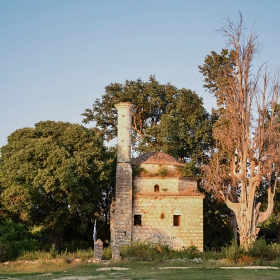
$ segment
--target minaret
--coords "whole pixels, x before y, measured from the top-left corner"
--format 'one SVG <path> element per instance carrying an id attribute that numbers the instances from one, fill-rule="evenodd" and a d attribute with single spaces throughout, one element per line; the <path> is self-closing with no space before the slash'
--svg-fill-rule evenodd
<path id="1" fill-rule="evenodd" d="M 114 213 L 114 222 L 112 236 L 112 258 L 117 259 L 120 257 L 119 252 L 120 245 L 128 243 L 131 241 L 132 222 L 132 183 L 131 154 L 131 112 L 133 105 L 127 102 L 123 102 L 115 105 L 115 107 L 118 111 L 118 122 L 117 120 L 118 127 L 117 160 L 116 183 L 115 210 Z"/>

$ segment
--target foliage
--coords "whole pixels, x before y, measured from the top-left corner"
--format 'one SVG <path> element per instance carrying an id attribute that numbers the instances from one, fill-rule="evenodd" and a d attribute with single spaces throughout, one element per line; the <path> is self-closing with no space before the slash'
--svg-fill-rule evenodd
<path id="1" fill-rule="evenodd" d="M 277 186 L 275 194 L 273 212 L 269 218 L 269 219 L 260 225 L 260 236 L 265 236 L 267 243 L 276 242 L 280 245 L 280 192 L 280 188 Z M 265 188 L 262 188 L 258 193 L 258 197 L 257 201 L 262 203 L 262 206 L 264 210 L 267 206 L 267 196 L 265 190 Z"/>
<path id="2" fill-rule="evenodd" d="M 248 255 L 252 256 L 253 257 L 262 258 L 266 258 L 266 259 L 270 257 L 270 250 L 269 246 L 267 246 L 266 242 L 264 238 L 265 237 L 260 237 L 262 238 L 257 239 L 252 243 L 250 245 L 248 249 Z"/>
<path id="3" fill-rule="evenodd" d="M 234 239 L 231 243 L 231 245 L 227 245 L 224 247 L 222 247 L 222 252 L 225 256 L 228 261 L 231 262 L 237 263 L 239 259 L 243 258 L 242 257 L 245 253 L 244 249 L 238 245 L 238 244 Z"/>
<path id="4" fill-rule="evenodd" d="M 255 263 L 253 262 L 259 263 L 263 261 L 270 261 L 277 260 L 280 256 L 280 245 L 276 243 L 272 243 L 267 245 L 264 237 L 260 237 L 262 238 L 257 239 L 249 245 L 247 252 L 242 247 L 238 246 L 237 241 L 232 241 L 231 244 L 226 246 L 222 248 L 222 253 L 226 258 L 229 262 L 240 263 L 244 262 Z"/>
<path id="5" fill-rule="evenodd" d="M 110 246 L 103 248 L 102 257 L 103 260 L 110 260 L 112 257 L 112 250 L 111 246 Z"/>
<path id="6" fill-rule="evenodd" d="M 50 242 L 55 244 L 59 250 L 63 239 L 70 240 L 86 235 L 88 230 L 92 233 L 94 217 L 103 213 L 104 209 L 100 205 L 105 193 L 112 189 L 110 183 L 112 169 L 113 153 L 107 151 L 103 144 L 102 134 L 97 129 L 84 127 L 80 125 L 61 122 L 46 121 L 35 124 L 35 128 L 25 128 L 17 130 L 8 137 L 8 144 L 1 148 L 0 167 L 0 183 L 2 190 L 0 197 L 3 206 L 0 214 L 4 217 L 10 217 L 16 220 L 22 221 L 30 226 L 43 225 L 52 237 Z"/>
<path id="7" fill-rule="evenodd" d="M 0 243 L 0 262 L 4 262 L 8 260 L 12 259 L 11 250 L 11 248 L 9 244 L 5 243 L 4 244 L 1 240 Z"/>
<path id="8" fill-rule="evenodd" d="M 138 165 L 133 165 L 132 167 L 133 177 L 138 176 L 142 176 L 140 175 L 148 173 L 146 169 L 145 171 L 145 168 L 141 167 Z"/>
<path id="9" fill-rule="evenodd" d="M 235 213 L 241 245 L 248 249 L 248 245 L 256 239 L 259 231 L 258 224 L 267 220 L 272 213 L 277 175 L 279 171 L 280 129 L 278 101 L 279 91 L 279 72 L 270 77 L 267 66 L 263 65 L 254 76 L 252 65 L 254 57 L 258 51 L 257 35 L 253 29 L 247 37 L 244 33 L 245 27 L 240 13 L 240 20 L 236 25 L 228 19 L 221 31 L 228 40 L 228 50 L 223 49 L 220 55 L 214 52 L 206 57 L 204 65 L 199 67 L 205 78 L 205 87 L 216 97 L 218 108 L 215 112 L 216 120 L 213 129 L 213 136 L 216 142 L 216 147 L 209 151 L 211 158 L 208 164 L 203 166 L 203 180 L 205 188 L 212 191 L 214 195 L 220 195 L 230 209 Z M 260 208 L 260 203 L 256 204 L 257 189 L 262 185 L 267 191 L 268 204 L 266 209 L 263 213 Z"/>
<path id="10" fill-rule="evenodd" d="M 182 176 L 186 176 L 189 177 L 187 176 L 194 177 L 192 176 L 198 177 L 200 172 L 199 168 L 197 167 L 193 161 L 189 161 L 191 162 L 186 162 L 184 167 L 182 168 L 180 168 L 179 172 L 180 172 Z"/>
<path id="11" fill-rule="evenodd" d="M 233 238 L 233 231 L 231 226 L 230 211 L 223 202 L 213 198 L 213 194 L 202 191 L 204 192 L 205 197 L 203 201 L 203 236 L 204 240 L 203 242 L 205 250 L 212 250 L 210 249 L 220 250 L 221 247 L 230 242 Z"/>
<path id="12" fill-rule="evenodd" d="M 248 255 L 255 258 L 260 259 L 268 260 L 269 261 L 274 260 L 280 257 L 280 244 L 274 243 L 267 244 L 264 237 L 260 237 L 262 238 L 259 238 L 249 246 Z"/>
<path id="13" fill-rule="evenodd" d="M 168 174 L 169 173 L 167 168 L 163 166 L 160 166 L 156 174 L 157 175 L 159 175 L 161 177 L 166 177 Z"/>
<path id="14" fill-rule="evenodd" d="M 185 249 L 180 250 L 176 250 L 171 248 L 167 245 L 159 243 L 153 244 L 155 243 L 147 242 L 135 241 L 130 244 L 121 246 L 121 257 L 126 258 L 137 260 L 163 261 L 165 260 L 179 258 L 194 259 L 202 256 L 202 254 L 195 246 L 191 246 Z"/>
<path id="15" fill-rule="evenodd" d="M 196 93 L 186 89 L 178 89 L 169 83 L 165 85 L 159 83 L 154 76 L 150 76 L 149 81 L 145 82 L 140 79 L 136 81 L 126 81 L 125 84 L 113 83 L 105 87 L 106 93 L 103 95 L 101 100 L 97 99 L 93 105 L 92 109 L 87 108 L 83 114 L 85 123 L 92 121 L 103 131 L 106 140 L 110 140 L 116 137 L 117 110 L 113 106 L 120 102 L 130 102 L 134 105 L 132 115 L 132 139 L 134 144 L 133 149 L 139 153 L 154 151 L 162 151 L 170 154 L 183 161 L 188 158 L 197 161 L 202 161 L 206 155 L 205 152 L 211 140 L 211 120 L 210 116 L 203 107 L 202 99 L 198 97 Z"/>
<path id="16" fill-rule="evenodd" d="M 38 242 L 32 237 L 30 233 L 25 230 L 24 225 L 20 223 L 16 223 L 10 220 L 1 221 L 0 226 L 0 251 L 1 255 L 0 260 L 5 261 L 15 259 L 25 251 L 33 251 L 38 249 Z"/>
<path id="17" fill-rule="evenodd" d="M 18 257 L 18 260 L 27 260 L 31 261 L 40 260 L 47 260 L 62 259 L 66 261 L 70 262 L 75 259 L 86 260 L 90 259 L 94 257 L 94 252 L 91 248 L 89 249 L 83 250 L 79 249 L 75 251 L 70 251 L 66 250 L 60 252 L 55 249 L 55 246 L 51 246 L 53 247 L 48 251 L 27 251 L 22 254 Z"/>

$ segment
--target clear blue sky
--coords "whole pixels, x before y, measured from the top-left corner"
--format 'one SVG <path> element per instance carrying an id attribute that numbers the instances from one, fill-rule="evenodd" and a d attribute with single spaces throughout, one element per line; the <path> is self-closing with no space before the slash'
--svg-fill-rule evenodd
<path id="1" fill-rule="evenodd" d="M 123 83 L 126 79 L 133 80 L 140 78 L 146 81 L 152 73 L 162 83 L 170 82 L 179 88 L 184 87 L 196 91 L 203 99 L 206 108 L 209 112 L 216 103 L 202 88 L 202 77 L 197 66 L 203 64 L 205 56 L 213 50 L 219 52 L 225 45 L 225 39 L 216 31 L 223 26 L 224 19 L 229 17 L 234 21 L 238 21 L 238 11 L 242 12 L 248 28 L 257 20 L 255 27 L 260 36 L 259 40 L 263 45 L 261 55 L 255 63 L 257 65 L 268 60 L 273 67 L 280 65 L 279 47 L 280 43 L 280 1 L 275 0 L 125 0 L 0 0 L 0 128 L 0 146 L 7 144 L 7 136 L 17 129 L 25 127 L 31 127 L 36 123 L 44 120 L 67 121 L 81 124 L 84 108 L 90 108 L 95 100 L 103 95 L 105 86 L 113 82 Z"/>

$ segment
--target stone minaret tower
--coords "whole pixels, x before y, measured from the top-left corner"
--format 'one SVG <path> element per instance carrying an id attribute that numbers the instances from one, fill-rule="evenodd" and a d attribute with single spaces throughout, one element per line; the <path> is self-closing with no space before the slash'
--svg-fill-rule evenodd
<path id="1" fill-rule="evenodd" d="M 117 156 L 116 186 L 115 208 L 114 213 L 114 224 L 112 230 L 112 258 L 117 260 L 120 256 L 119 249 L 120 245 L 131 242 L 132 220 L 132 183 L 131 154 L 131 114 L 132 104 L 125 102 L 115 104 L 115 107 L 118 111 L 118 133 Z"/>

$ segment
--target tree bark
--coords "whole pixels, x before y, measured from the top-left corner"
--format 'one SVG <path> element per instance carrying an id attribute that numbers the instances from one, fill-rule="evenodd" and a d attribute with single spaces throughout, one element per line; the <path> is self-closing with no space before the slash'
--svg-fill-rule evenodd
<path id="1" fill-rule="evenodd" d="M 60 252 L 62 248 L 62 242 L 63 244 L 61 236 L 56 232 L 54 231 L 52 231 L 52 237 L 51 235 L 52 244 L 54 247 L 56 251 Z"/>

